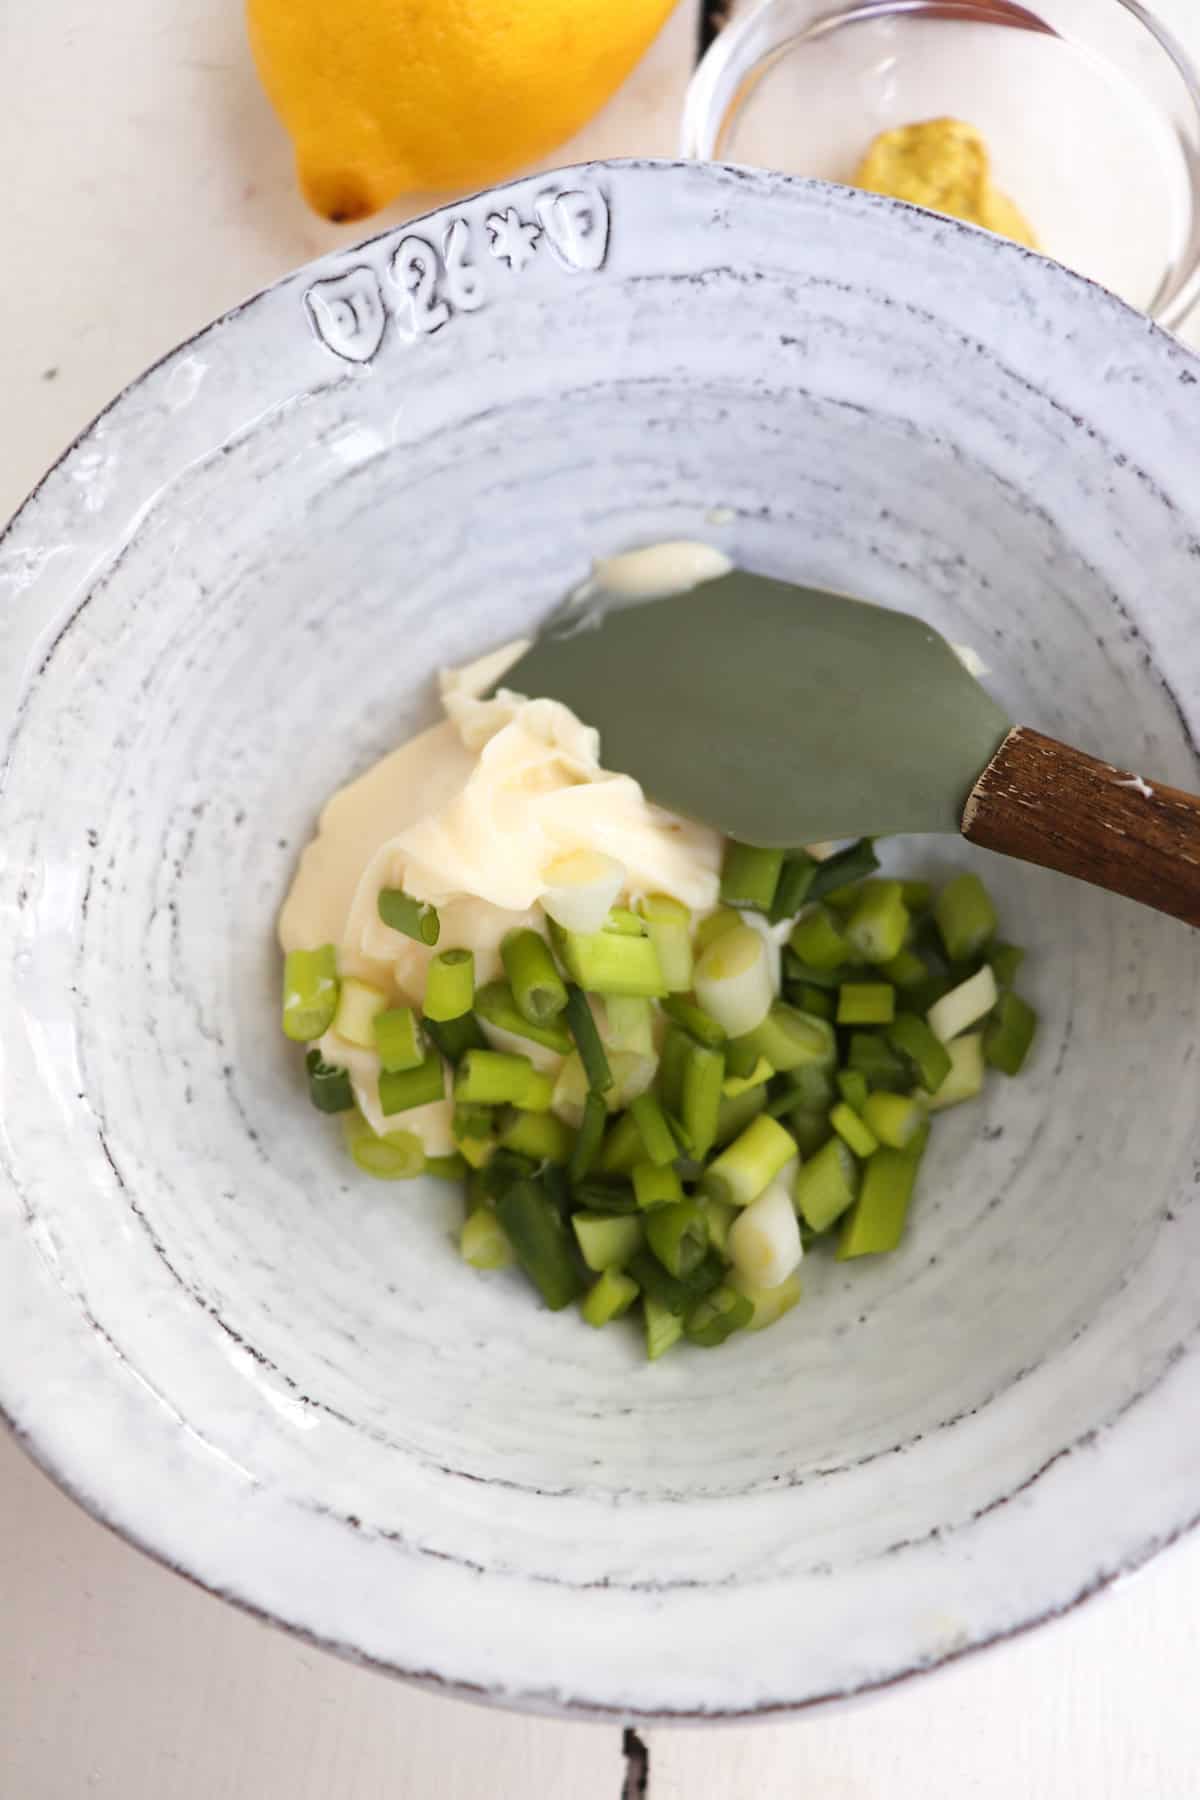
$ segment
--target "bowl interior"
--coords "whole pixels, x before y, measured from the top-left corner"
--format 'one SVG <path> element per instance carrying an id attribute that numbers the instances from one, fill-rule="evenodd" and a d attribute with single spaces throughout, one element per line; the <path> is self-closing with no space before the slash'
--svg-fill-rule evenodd
<path id="1" fill-rule="evenodd" d="M 962 1531 L 1131 1404 L 1173 1355 L 1200 1305 L 1180 1278 L 1178 1244 L 1195 1140 L 1196 939 L 1164 919 L 1046 874 L 980 857 L 1009 935 L 1030 948 L 1024 987 L 1044 1019 L 1032 1072 L 940 1124 L 906 1245 L 892 1258 L 848 1268 L 812 1254 L 801 1307 L 769 1334 L 645 1367 L 635 1335 L 546 1314 L 514 1273 L 479 1277 L 455 1255 L 460 1192 L 442 1183 L 375 1184 L 346 1163 L 336 1129 L 306 1108 L 296 1058 L 277 1033 L 273 916 L 325 795 L 431 718 L 434 670 L 533 627 L 595 556 L 666 536 L 708 538 L 749 566 L 910 608 L 980 654 L 1010 715 L 1181 786 L 1195 779 L 1187 720 L 1147 638 L 1146 592 L 1169 618 L 1189 605 L 1185 524 L 1137 469 L 1122 465 L 1031 378 L 1054 362 L 1035 334 L 993 355 L 947 319 L 896 304 L 873 268 L 844 289 L 767 270 L 748 315 L 744 281 L 717 264 L 701 284 L 601 281 L 507 308 L 502 327 L 423 344 L 432 411 L 406 411 L 411 360 L 336 371 L 181 473 L 87 590 L 26 693 L 2 803 L 19 937 L 20 1107 L 6 1116 L 7 1159 L 57 1280 L 104 1330 L 164 1414 L 275 1500 L 396 1552 L 570 1593 L 577 1608 L 607 1588 L 680 1592 L 864 1575 L 904 1548 Z M 520 1688 L 573 1641 L 527 1643 L 498 1625 L 482 1656 Z M 598 1651 L 565 1670 L 563 1691 L 607 1699 L 652 1677 Z M 698 1704 L 760 1704 L 770 1682 L 756 1670 L 688 1675 L 678 1693 Z M 345 1596 L 322 1610 L 285 1541 L 278 1579 L 302 1624 L 341 1635 Z M 898 863 L 940 870 L 967 858 L 952 841 L 897 844 Z M 106 1491 L 118 1514 L 141 1477 L 134 1445 Z M 362 1624 L 357 1649 L 400 1661 L 400 1640 Z M 977 1615 L 966 1597 L 957 1620 L 909 1633 L 971 1632 Z M 841 203 L 823 198 L 807 223 L 836 231 Z M 448 1657 L 426 1665 L 471 1680 L 481 1665 Z M 415 1600 L 402 1631 L 431 1634 Z M 668 1709 L 677 1696 L 665 1675 L 651 1702 Z M 1050 347 L 1063 331 L 1048 309 L 1039 316 Z M 824 1667 L 816 1642 L 792 1666 Z"/>

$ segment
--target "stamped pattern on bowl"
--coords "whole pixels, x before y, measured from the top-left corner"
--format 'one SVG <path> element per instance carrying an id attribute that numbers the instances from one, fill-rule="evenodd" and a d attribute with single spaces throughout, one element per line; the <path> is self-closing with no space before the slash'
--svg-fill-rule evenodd
<path id="1" fill-rule="evenodd" d="M 384 334 L 386 319 L 380 285 L 373 271 L 365 265 L 358 265 L 341 275 L 317 281 L 304 293 L 304 305 L 317 336 L 336 355 L 351 362 L 364 363 L 370 361 L 378 349 Z"/>
<path id="2" fill-rule="evenodd" d="M 359 263 L 345 273 L 316 281 L 303 292 L 305 310 L 318 340 L 336 357 L 359 365 L 371 362 L 383 342 L 390 316 L 403 340 L 410 343 L 438 332 L 457 314 L 476 311 L 498 294 L 507 277 L 518 276 L 537 262 L 549 259 L 569 273 L 597 273 L 607 261 L 610 231 L 610 206 L 599 185 L 588 183 L 565 190 L 545 189 L 535 200 L 531 219 L 514 204 L 488 214 L 481 222 L 465 211 L 451 216 L 438 245 L 426 237 L 406 230 L 391 251 L 391 239 L 383 240 L 384 278 L 371 266 Z"/>

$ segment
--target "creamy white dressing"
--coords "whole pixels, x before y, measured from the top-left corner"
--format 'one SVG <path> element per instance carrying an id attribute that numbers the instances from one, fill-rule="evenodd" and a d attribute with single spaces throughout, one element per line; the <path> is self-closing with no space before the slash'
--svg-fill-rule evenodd
<path id="1" fill-rule="evenodd" d="M 553 886 L 553 866 L 582 851 L 610 858 L 624 871 L 619 899 L 628 904 L 649 893 L 669 894 L 702 916 L 718 903 L 721 834 L 650 804 L 635 779 L 603 769 L 599 735 L 559 702 L 492 689 L 529 645 L 521 640 L 440 678 L 445 720 L 394 751 L 328 800 L 315 837 L 305 850 L 279 917 L 279 939 L 284 952 L 334 943 L 341 973 L 371 982 L 397 1003 L 420 1003 L 432 950 L 387 927 L 378 916 L 378 895 L 384 887 L 398 887 L 437 906 L 441 922 L 440 946 L 472 949 L 479 985 L 501 974 L 500 945 L 506 933 L 520 926 L 546 927 L 540 900 Z M 627 598 L 673 591 L 726 572 L 729 559 L 703 545 L 667 544 L 597 564 L 596 585 Z M 324 1060 L 348 1068 L 359 1107 L 375 1131 L 417 1131 L 432 1155 L 452 1151 L 449 1099 L 385 1119 L 379 1109 L 376 1053 L 346 1043 L 331 1031 L 320 1042 Z"/>

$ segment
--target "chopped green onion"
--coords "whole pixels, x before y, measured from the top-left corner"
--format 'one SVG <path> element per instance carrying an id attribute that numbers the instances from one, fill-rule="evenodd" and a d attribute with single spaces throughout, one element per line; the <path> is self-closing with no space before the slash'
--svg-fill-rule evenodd
<path id="1" fill-rule="evenodd" d="M 574 1203 L 585 1212 L 612 1215 L 630 1215 L 637 1212 L 637 1204 L 631 1183 L 596 1177 L 576 1183 L 573 1188 Z"/>
<path id="2" fill-rule="evenodd" d="M 795 1141 L 802 1157 L 809 1158 L 829 1142 L 833 1134 L 829 1118 L 830 1110 L 828 1106 L 817 1108 L 800 1105 L 787 1113 L 788 1128 Z"/>
<path id="3" fill-rule="evenodd" d="M 738 1137 L 752 1120 L 765 1110 L 767 1100 L 767 1089 L 760 1085 L 733 1096 L 725 1095 L 723 1085 L 714 1144 L 718 1148 L 723 1147 Z"/>
<path id="4" fill-rule="evenodd" d="M 637 1216 L 622 1216 L 581 1211 L 575 1213 L 571 1222 L 584 1261 L 591 1270 L 599 1274 L 607 1269 L 622 1269 L 641 1247 L 643 1242 L 643 1223 Z"/>
<path id="5" fill-rule="evenodd" d="M 719 908 L 700 922 L 694 931 L 694 954 L 699 956 L 722 935 L 741 924 L 741 916 L 736 910 L 729 908 Z"/>
<path id="6" fill-rule="evenodd" d="M 728 1273 L 728 1266 L 718 1252 L 710 1248 L 702 1260 L 687 1276 L 677 1277 L 670 1274 L 654 1255 L 647 1251 L 640 1252 L 630 1261 L 629 1270 L 643 1290 L 679 1313 L 686 1313 L 703 1297 L 721 1285 Z"/>
<path id="7" fill-rule="evenodd" d="M 608 1061 L 614 1083 L 604 1096 L 609 1111 L 614 1112 L 628 1107 L 634 1099 L 651 1088 L 657 1074 L 658 1060 L 653 1054 L 643 1055 L 627 1051 L 613 1050 L 608 1053 Z"/>
<path id="8" fill-rule="evenodd" d="M 661 998 L 667 991 L 655 946 L 649 937 L 628 935 L 602 930 L 591 934 L 562 933 L 562 959 L 572 979 L 588 992 L 604 995 L 611 994 Z"/>
<path id="9" fill-rule="evenodd" d="M 493 1203 L 514 1184 L 527 1179 L 536 1173 L 536 1165 L 531 1159 L 513 1151 L 497 1150 L 477 1176 L 477 1185 L 482 1196 Z"/>
<path id="10" fill-rule="evenodd" d="M 837 1134 L 858 1157 L 865 1159 L 873 1155 L 879 1148 L 878 1141 L 861 1117 L 843 1100 L 832 1109 L 829 1116 L 830 1123 Z"/>
<path id="11" fill-rule="evenodd" d="M 374 1018 L 387 1007 L 387 994 L 369 984 L 354 978 L 346 978 L 341 984 L 333 1026 L 335 1033 L 346 1041 L 364 1048 L 374 1048 Z"/>
<path id="12" fill-rule="evenodd" d="M 653 1005 L 650 1000 L 640 997 L 609 995 L 604 1002 L 607 1043 L 612 1050 L 628 1052 L 643 1057 L 654 1055 L 653 1027 Z"/>
<path id="13" fill-rule="evenodd" d="M 867 1031 L 853 1031 L 846 1060 L 848 1067 L 865 1075 L 869 1088 L 903 1092 L 908 1092 L 913 1083 L 913 1072 L 911 1063 L 894 1048 L 884 1036 Z"/>
<path id="14" fill-rule="evenodd" d="M 612 1050 L 608 1058 L 612 1072 L 614 1085 L 605 1097 L 610 1111 L 616 1111 L 630 1105 L 633 1099 L 651 1088 L 657 1072 L 658 1060 L 654 1055 L 644 1056 L 631 1052 Z"/>
<path id="15" fill-rule="evenodd" d="M 865 1075 L 860 1070 L 846 1069 L 837 1074 L 837 1086 L 843 1100 L 857 1112 L 864 1115 L 869 1092 Z"/>
<path id="16" fill-rule="evenodd" d="M 663 1166 L 647 1161 L 637 1163 L 632 1172 L 633 1187 L 639 1208 L 643 1211 L 680 1202 L 684 1198 L 682 1185 L 678 1174 L 672 1165 Z"/>
<path id="17" fill-rule="evenodd" d="M 946 1046 L 950 1059 L 949 1073 L 926 1104 L 929 1111 L 942 1110 L 975 1098 L 982 1090 L 985 1072 L 982 1034 L 959 1036 Z"/>
<path id="18" fill-rule="evenodd" d="M 702 954 L 695 966 L 694 983 L 696 998 L 701 1008 L 731 1037 L 743 1037 L 761 1024 L 769 1012 L 773 1001 L 773 987 L 767 942 L 761 933 L 748 926 L 743 925 L 723 935 Z"/>
<path id="19" fill-rule="evenodd" d="M 460 1141 L 459 1152 L 470 1168 L 477 1172 L 481 1171 L 493 1161 L 497 1148 L 495 1139 L 489 1136 L 488 1138 L 465 1138 Z"/>
<path id="20" fill-rule="evenodd" d="M 984 1033 L 984 1056 L 987 1063 L 1009 1076 L 1016 1076 L 1022 1069 L 1036 1034 L 1038 1019 L 1036 1011 L 1012 991 L 1005 991 L 1000 997 L 993 1015 Z"/>
<path id="21" fill-rule="evenodd" d="M 721 1091 L 725 1073 L 725 1057 L 720 1051 L 689 1041 L 683 1067 L 680 1116 L 691 1146 L 691 1153 L 699 1161 L 705 1157 L 715 1140 L 722 1096 Z"/>
<path id="22" fill-rule="evenodd" d="M 907 1149 L 881 1149 L 866 1166 L 859 1196 L 843 1225 L 837 1255 L 839 1262 L 865 1255 L 886 1253 L 897 1247 L 903 1234 L 909 1206 L 928 1132 L 927 1124 Z"/>
<path id="23" fill-rule="evenodd" d="M 769 1288 L 756 1287 L 735 1271 L 729 1284 L 751 1304 L 753 1311 L 744 1328 L 752 1332 L 765 1329 L 774 1324 L 795 1306 L 801 1298 L 802 1288 L 799 1274 L 794 1272 L 776 1286 Z"/>
<path id="24" fill-rule="evenodd" d="M 440 920 L 436 908 L 409 895 L 401 889 L 385 888 L 380 891 L 377 904 L 379 917 L 386 926 L 428 946 L 436 946 L 440 933 Z"/>
<path id="25" fill-rule="evenodd" d="M 644 1225 L 646 1240 L 652 1252 L 671 1274 L 680 1278 L 690 1275 L 702 1261 L 708 1248 L 708 1223 L 703 1205 L 697 1199 L 681 1199 L 671 1204 L 659 1205 L 647 1211 Z"/>
<path id="26" fill-rule="evenodd" d="M 551 1310 L 560 1310 L 578 1296 L 582 1287 L 574 1256 L 571 1238 L 559 1212 L 542 1188 L 529 1178 L 516 1182 L 497 1198 L 496 1213 L 511 1243 L 517 1261 Z"/>
<path id="27" fill-rule="evenodd" d="M 934 905 L 934 915 L 947 955 L 953 963 L 979 955 L 996 930 L 998 921 L 993 903 L 980 877 L 970 871 L 957 876 L 939 894 Z"/>
<path id="28" fill-rule="evenodd" d="M 854 1157 L 840 1137 L 834 1135 L 799 1168 L 793 1191 L 795 1205 L 802 1219 L 817 1234 L 824 1232 L 854 1203 L 858 1192 L 858 1167 Z"/>
<path id="29" fill-rule="evenodd" d="M 581 1316 L 591 1327 L 600 1328 L 626 1313 L 638 1297 L 640 1291 L 632 1278 L 615 1269 L 606 1269 L 586 1294 L 581 1304 Z"/>
<path id="30" fill-rule="evenodd" d="M 781 1074 L 803 1066 L 833 1067 L 836 1061 L 837 1045 L 834 1030 L 827 1020 L 799 1012 L 784 1003 L 776 1002 L 763 1022 L 741 1041 L 741 1046 L 749 1051 L 755 1061 L 760 1054 Z"/>
<path id="31" fill-rule="evenodd" d="M 625 881 L 625 871 L 622 865 L 611 857 L 589 850 L 576 850 L 557 858 L 544 872 L 545 888 L 540 903 L 548 918 L 563 929 L 582 932 L 600 931 Z"/>
<path id="32" fill-rule="evenodd" d="M 425 1173 L 432 1178 L 443 1180 L 463 1182 L 467 1179 L 469 1172 L 469 1165 L 465 1157 L 457 1153 L 436 1156 L 425 1156 Z"/>
<path id="33" fill-rule="evenodd" d="M 574 1129 L 578 1130 L 582 1123 L 587 1096 L 590 1091 L 585 1071 L 577 1051 L 572 1051 L 561 1063 L 555 1077 L 552 1099 L 552 1110 Z"/>
<path id="34" fill-rule="evenodd" d="M 373 1021 L 375 1047 L 379 1055 L 381 1068 L 388 1072 L 397 1072 L 416 1068 L 423 1062 L 426 1054 L 416 1014 L 412 1008 L 407 1006 L 376 1012 Z"/>
<path id="35" fill-rule="evenodd" d="M 545 938 L 530 928 L 508 933 L 501 944 L 501 956 L 517 1008 L 527 1023 L 542 1025 L 556 1018 L 567 1005 L 567 991 Z"/>
<path id="36" fill-rule="evenodd" d="M 602 929 L 616 934 L 638 937 L 647 936 L 645 920 L 629 907 L 613 906 L 603 922 Z"/>
<path id="37" fill-rule="evenodd" d="M 871 839 L 862 839 L 819 863 L 809 888 L 808 901 L 815 901 L 860 880 L 880 867 Z"/>
<path id="38" fill-rule="evenodd" d="M 816 859 L 804 851 L 794 851 L 786 854 L 782 870 L 768 914 L 770 924 L 778 924 L 795 917 L 807 900 L 819 864 Z"/>
<path id="39" fill-rule="evenodd" d="M 643 1311 L 647 1357 L 651 1361 L 657 1360 L 682 1339 L 683 1333 L 683 1319 L 650 1295 L 643 1295 Z"/>
<path id="40" fill-rule="evenodd" d="M 721 876 L 721 898 L 727 905 L 750 908 L 765 914 L 769 913 L 783 867 L 784 855 L 783 850 L 767 850 L 745 845 L 731 839 L 726 843 Z"/>
<path id="41" fill-rule="evenodd" d="M 604 1140 L 594 1164 L 597 1175 L 629 1175 L 637 1162 L 645 1159 L 647 1153 L 642 1135 L 632 1110 L 617 1115 Z"/>
<path id="42" fill-rule="evenodd" d="M 460 1254 L 469 1265 L 478 1270 L 494 1270 L 509 1266 L 513 1260 L 513 1247 L 502 1224 L 495 1213 L 489 1207 L 479 1207 L 469 1213 L 460 1232 L 459 1243 Z"/>
<path id="43" fill-rule="evenodd" d="M 785 977 L 789 982 L 806 984 L 817 987 L 824 991 L 836 990 L 845 980 L 853 978 L 854 965 L 844 964 L 826 970 L 805 963 L 789 948 L 785 947 L 783 954 L 783 966 Z"/>
<path id="44" fill-rule="evenodd" d="M 590 1092 L 604 1095 L 613 1085 L 613 1075 L 588 1001 L 579 987 L 573 985 L 567 989 L 566 1021 L 582 1064 Z"/>
<path id="45" fill-rule="evenodd" d="M 533 1113 L 545 1113 L 552 1109 L 555 1084 L 555 1078 L 550 1072 L 533 1068 L 525 1094 L 519 1105 L 521 1111 Z"/>
<path id="46" fill-rule="evenodd" d="M 568 1055 L 572 1047 L 570 1035 L 560 1021 L 533 1022 L 526 1019 L 517 1006 L 511 988 L 507 982 L 495 981 L 477 990 L 475 997 L 475 1012 L 480 1020 L 513 1036 L 525 1038 L 560 1055 Z"/>
<path id="47" fill-rule="evenodd" d="M 779 1089 L 766 1108 L 776 1118 L 796 1106 L 827 1110 L 834 1102 L 835 1087 L 832 1073 L 826 1069 L 803 1066 L 780 1079 Z M 844 1076 L 838 1075 L 839 1088 Z"/>
<path id="48" fill-rule="evenodd" d="M 863 896 L 874 884 L 874 880 L 861 880 L 842 886 L 825 896 L 824 904 L 837 914 L 845 918 L 854 910 Z"/>
<path id="49" fill-rule="evenodd" d="M 951 990 L 928 1009 L 926 1020 L 934 1035 L 944 1043 L 960 1035 L 992 1010 L 998 997 L 995 976 L 986 962 L 974 975 Z"/>
<path id="50" fill-rule="evenodd" d="M 685 1331 L 689 1341 L 701 1347 L 715 1347 L 725 1342 L 734 1332 L 747 1326 L 753 1317 L 754 1309 L 750 1301 L 732 1286 L 723 1285 L 697 1302 L 687 1314 Z"/>
<path id="51" fill-rule="evenodd" d="M 647 1159 L 658 1167 L 674 1163 L 678 1153 L 675 1139 L 665 1115 L 656 1097 L 649 1091 L 633 1099 L 629 1110 L 637 1125 Z"/>
<path id="52" fill-rule="evenodd" d="M 788 1001 L 799 1010 L 820 1018 L 832 1021 L 836 1011 L 836 1001 L 833 993 L 816 986 L 803 983 L 789 985 L 786 989 Z"/>
<path id="53" fill-rule="evenodd" d="M 331 1114 L 345 1112 L 354 1107 L 355 1103 L 349 1071 L 342 1067 L 325 1063 L 317 1049 L 313 1048 L 307 1052 L 305 1060 L 310 1099 L 318 1110 Z"/>
<path id="54" fill-rule="evenodd" d="M 533 1158 L 537 1162 L 549 1162 L 564 1166 L 569 1163 L 574 1143 L 574 1134 L 563 1121 L 550 1112 L 518 1112 L 513 1120 L 501 1134 L 500 1141 L 502 1146 Z"/>
<path id="55" fill-rule="evenodd" d="M 895 990 L 889 983 L 844 983 L 839 990 L 837 1021 L 840 1026 L 889 1024 L 895 1016 Z"/>
<path id="56" fill-rule="evenodd" d="M 905 990 L 903 996 L 904 1009 L 924 1018 L 930 1007 L 956 985 L 954 977 L 947 973 L 929 975 L 924 981 Z"/>
<path id="57" fill-rule="evenodd" d="M 865 1124 L 880 1144 L 891 1149 L 905 1149 L 909 1147 L 925 1124 L 926 1110 L 921 1102 L 911 1097 L 883 1091 L 870 1093 L 861 1111 Z"/>
<path id="58" fill-rule="evenodd" d="M 580 1181 L 591 1172 L 602 1144 L 607 1116 L 607 1110 L 603 1096 L 592 1089 L 586 1093 L 581 1122 L 569 1165 L 570 1180 L 574 1183 Z"/>
<path id="59" fill-rule="evenodd" d="M 932 885 L 928 880 L 916 879 L 904 879 L 901 883 L 904 902 L 911 912 L 924 912 L 931 906 L 933 895 Z"/>
<path id="60" fill-rule="evenodd" d="M 763 1057 L 759 1055 L 749 1073 L 744 1076 L 736 1075 L 727 1075 L 722 1087 L 722 1098 L 733 1098 L 741 1093 L 766 1084 L 772 1079 L 776 1072 L 771 1064 Z"/>
<path id="61" fill-rule="evenodd" d="M 889 1028 L 887 1038 L 891 1046 L 911 1062 L 920 1085 L 929 1093 L 935 1092 L 949 1073 L 950 1059 L 948 1051 L 923 1019 L 909 1013 L 900 1013 Z"/>
<path id="62" fill-rule="evenodd" d="M 452 1115 L 452 1133 L 456 1141 L 461 1142 L 467 1139 L 484 1139 L 494 1135 L 495 1115 L 492 1107 L 473 1103 L 455 1102 Z"/>
<path id="63" fill-rule="evenodd" d="M 751 1075 L 762 1058 L 762 1054 L 751 1037 L 728 1043 L 725 1050 L 726 1070 L 726 1078 L 732 1077 L 739 1080 L 745 1080 Z"/>
<path id="64" fill-rule="evenodd" d="M 996 941 L 989 946 L 986 952 L 986 960 L 992 969 L 999 987 L 1004 988 L 1012 987 L 1025 956 L 1024 949 L 1006 942 Z"/>
<path id="65" fill-rule="evenodd" d="M 904 947 L 894 957 L 878 965 L 878 974 L 900 989 L 909 989 L 922 983 L 928 978 L 929 970 L 923 959 L 914 950 Z"/>
<path id="66" fill-rule="evenodd" d="M 692 1155 L 693 1149 L 690 1137 L 680 1117 L 670 1113 L 665 1113 L 668 1124 L 675 1138 L 681 1156 L 690 1159 Z"/>
<path id="67" fill-rule="evenodd" d="M 661 1001 L 661 1010 L 698 1042 L 712 1048 L 723 1048 L 727 1041 L 727 1034 L 723 1027 L 708 1013 L 687 999 L 672 995 Z"/>
<path id="68" fill-rule="evenodd" d="M 445 1067 L 437 1051 L 430 1051 L 423 1062 L 416 1068 L 395 1072 L 381 1071 L 378 1082 L 380 1109 L 386 1117 L 443 1099 L 445 1095 Z M 473 1052 L 476 1056 L 485 1053 Z"/>
<path id="69" fill-rule="evenodd" d="M 638 1284 L 644 1296 L 654 1299 L 656 1303 L 677 1316 L 682 1317 L 700 1295 L 692 1290 L 692 1286 L 672 1276 L 648 1250 L 642 1249 L 634 1255 L 627 1266 L 629 1274 Z"/>
<path id="70" fill-rule="evenodd" d="M 728 1243 L 729 1233 L 736 1219 L 742 1216 L 742 1210 L 728 1203 L 705 1197 L 703 1203 L 708 1226 L 709 1242 L 723 1256 L 728 1256 Z"/>
<path id="71" fill-rule="evenodd" d="M 692 1040 L 684 1031 L 672 1023 L 668 1027 L 663 1038 L 656 1080 L 658 1095 L 666 1111 L 677 1116 L 681 1114 L 684 1072 Z"/>
<path id="72" fill-rule="evenodd" d="M 324 1035 L 334 1020 L 339 998 L 335 948 L 328 944 L 311 951 L 298 950 L 289 952 L 285 958 L 282 1009 L 282 1028 L 285 1035 L 294 1042 L 310 1042 Z"/>
<path id="73" fill-rule="evenodd" d="M 764 1112 L 754 1119 L 744 1132 L 709 1165 L 702 1178 L 703 1191 L 712 1198 L 740 1206 L 747 1206 L 760 1195 L 797 1154 L 796 1141 L 777 1121 Z"/>
<path id="74" fill-rule="evenodd" d="M 468 1052 L 458 1066 L 455 1078 L 455 1096 L 457 1100 L 488 1105 L 511 1103 L 519 1104 L 527 1091 L 533 1070 L 528 1057 L 497 1051 L 476 1049 Z"/>
<path id="75" fill-rule="evenodd" d="M 444 1024 L 470 1013 L 474 1002 L 474 954 L 468 949 L 450 949 L 433 956 L 427 969 L 423 1008 L 424 1018 Z"/>
<path id="76" fill-rule="evenodd" d="M 851 948 L 828 909 L 818 908 L 797 923 L 789 937 L 789 947 L 810 969 L 835 969 L 848 960 Z"/>
<path id="77" fill-rule="evenodd" d="M 897 955 L 904 945 L 910 916 L 904 903 L 902 885 L 897 881 L 878 881 L 867 886 L 847 920 L 845 927 L 845 935 L 853 954 L 865 961 L 876 964 L 888 961 Z"/>
<path id="78" fill-rule="evenodd" d="M 378 1179 L 391 1180 L 413 1179 L 423 1174 L 426 1167 L 426 1157 L 421 1139 L 415 1133 L 400 1131 L 378 1136 L 364 1118 L 356 1114 L 345 1117 L 344 1126 L 346 1142 L 353 1161 L 358 1168 Z"/>
<path id="79" fill-rule="evenodd" d="M 656 949 L 664 982 L 669 993 L 687 993 L 692 985 L 693 953 L 691 934 L 692 914 L 687 906 L 667 895 L 655 894 L 644 897 L 640 905 L 648 936 Z"/>
<path id="80" fill-rule="evenodd" d="M 426 1034 L 447 1061 L 457 1064 L 469 1049 L 486 1047 L 486 1039 L 474 1014 L 467 1014 L 460 1018 L 444 1021 L 435 1021 L 426 1016 L 424 1022 Z"/>
<path id="81" fill-rule="evenodd" d="M 565 1221 L 569 1219 L 576 1203 L 567 1167 L 552 1163 L 544 1163 L 533 1171 L 548 1197 Z"/>
<path id="82" fill-rule="evenodd" d="M 801 1235 L 790 1193 L 783 1181 L 775 1181 L 739 1214 L 729 1233 L 728 1253 L 735 1270 L 744 1278 L 761 1287 L 770 1288 L 785 1280 L 799 1265 L 802 1255 Z"/>

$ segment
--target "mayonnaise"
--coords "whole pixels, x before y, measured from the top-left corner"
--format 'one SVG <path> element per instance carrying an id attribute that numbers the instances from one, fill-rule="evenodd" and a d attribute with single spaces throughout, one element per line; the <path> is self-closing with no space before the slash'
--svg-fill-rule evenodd
<path id="1" fill-rule="evenodd" d="M 395 1003 L 421 1003 L 431 950 L 383 924 L 377 911 L 380 889 L 396 886 L 437 906 L 441 920 L 440 948 L 471 948 L 479 985 L 501 974 L 500 945 L 507 932 L 522 926 L 546 929 L 540 899 L 553 888 L 552 866 L 579 852 L 594 852 L 621 866 L 620 899 L 629 903 L 650 892 L 670 895 L 702 915 L 717 903 L 722 845 L 720 834 L 650 804 L 635 779 L 603 769 L 598 734 L 560 703 L 505 691 L 483 698 L 528 646 L 522 641 L 440 678 L 445 721 L 393 752 L 331 798 L 321 814 L 317 835 L 305 851 L 278 920 L 283 951 L 336 944 L 340 971 L 379 986 Z M 417 1130 L 431 1155 L 452 1150 L 449 1100 L 385 1120 L 378 1108 L 378 1062 L 373 1051 L 346 1045 L 331 1031 L 319 1045 L 324 1059 L 348 1068 L 360 1109 L 376 1131 Z"/>

